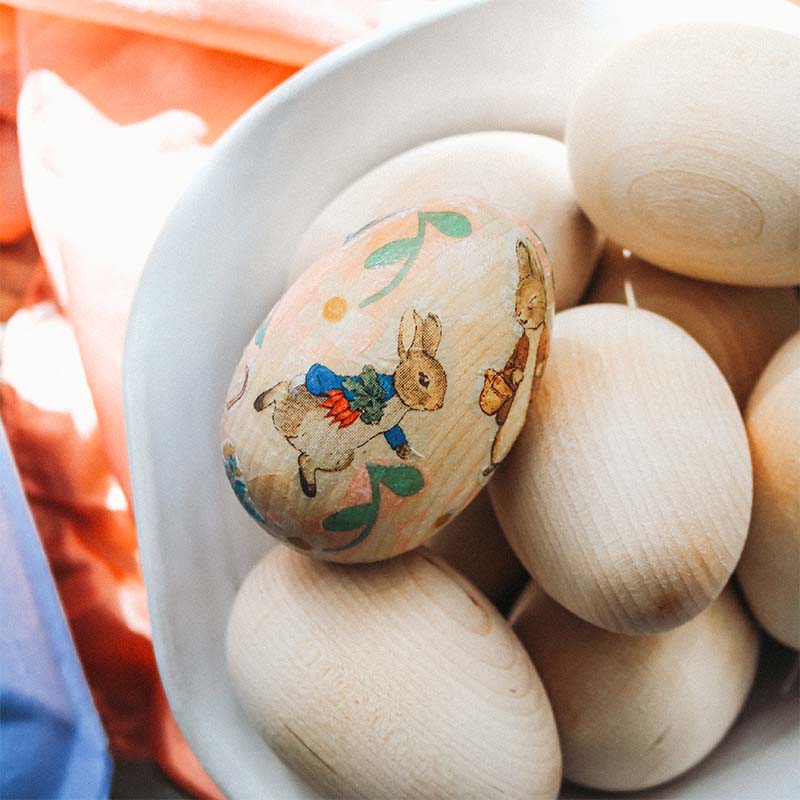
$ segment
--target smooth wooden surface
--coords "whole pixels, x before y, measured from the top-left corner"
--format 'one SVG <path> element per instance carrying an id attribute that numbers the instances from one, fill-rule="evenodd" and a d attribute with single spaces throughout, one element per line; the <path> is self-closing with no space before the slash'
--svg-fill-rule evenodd
<path id="1" fill-rule="evenodd" d="M 453 136 L 428 143 L 393 158 L 362 176 L 330 202 L 304 235 L 290 268 L 290 282 L 323 253 L 339 243 L 347 234 L 372 220 L 394 211 L 451 196 L 475 196 L 506 208 L 533 228 L 546 247 L 553 267 L 556 309 L 564 309 L 575 305 L 583 294 L 599 254 L 600 237 L 578 206 L 568 173 L 565 146 L 551 137 L 517 132 L 492 131 Z"/>
<path id="2" fill-rule="evenodd" d="M 756 288 L 731 286 L 691 279 L 655 267 L 631 254 L 615 242 L 608 242 L 588 294 L 587 302 L 612 302 L 653 311 L 680 325 L 708 352 L 727 379 L 740 406 L 744 406 L 753 387 L 770 358 L 782 343 L 800 328 L 800 308 L 795 290 L 791 288 Z"/>
<path id="3" fill-rule="evenodd" d="M 514 554 L 501 529 L 490 503 L 488 492 L 484 488 L 464 511 L 427 542 L 429 550 L 445 560 L 483 592 L 502 613 L 507 612 L 527 581 L 529 575 Z"/>
<path id="4" fill-rule="evenodd" d="M 292 768 L 324 796 L 395 800 L 406 798 L 520 798 L 555 798 L 560 782 L 560 754 L 552 712 L 539 679 L 525 651 L 505 621 L 482 594 L 446 564 L 423 549 L 379 564 L 346 566 L 324 563 L 277 546 L 255 567 L 239 591 L 229 621 L 227 639 L 229 673 L 243 709 L 271 748 Z"/>
<path id="5" fill-rule="evenodd" d="M 749 534 L 737 572 L 737 577 L 755 616 L 770 634 L 786 645 L 800 650 L 800 332 L 785 343 L 771 361 L 758 383 L 748 404 L 746 422 L 753 463 L 754 485 L 753 510 Z"/>
<path id="6" fill-rule="evenodd" d="M 628 636 L 609 632 L 590 625 L 562 608 L 532 583 L 520 599 L 511 616 L 512 624 L 540 673 L 553 706 L 563 752 L 565 778 L 600 790 L 625 791 L 655 786 L 681 774 L 705 757 L 720 741 L 742 708 L 755 676 L 759 650 L 759 636 L 730 587 L 693 621 L 671 631 L 649 636 Z"/>
<path id="7" fill-rule="evenodd" d="M 529 227 L 498 207 L 475 200 L 434 204 L 396 214 L 361 229 L 306 270 L 275 307 L 247 345 L 232 379 L 222 418 L 222 454 L 232 486 L 250 513 L 271 535 L 311 556 L 340 561 L 374 561 L 409 550 L 432 536 L 466 507 L 508 452 L 523 424 L 528 404 L 544 369 L 552 320 L 552 283 L 546 253 Z M 358 394 L 370 386 L 368 403 Z"/>
<path id="8" fill-rule="evenodd" d="M 650 262 L 690 276 L 734 284 L 784 287 L 800 282 L 800 50 L 800 36 L 731 23 L 694 23 L 650 32 L 616 50 L 584 85 L 567 125 L 566 137 L 570 169 L 579 203 L 599 229 Z"/>
<path id="9" fill-rule="evenodd" d="M 549 594 L 579 616 L 602 627 L 622 633 L 650 633 L 669 629 L 694 617 L 719 594 L 737 563 L 746 536 L 752 497 L 751 468 L 744 426 L 733 395 L 713 361 L 691 337 L 674 324 L 650 312 L 606 303 L 579 307 L 557 315 L 550 359 L 540 392 L 530 406 L 527 422 L 511 454 L 488 487 L 494 508 L 516 555 Z"/>

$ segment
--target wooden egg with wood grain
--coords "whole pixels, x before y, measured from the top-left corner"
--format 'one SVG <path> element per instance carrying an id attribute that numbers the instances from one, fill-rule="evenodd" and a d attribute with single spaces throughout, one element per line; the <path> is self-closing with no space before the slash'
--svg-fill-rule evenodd
<path id="1" fill-rule="evenodd" d="M 289 270 L 289 281 L 293 280 L 323 253 L 337 245 L 350 233 L 371 219 L 381 218 L 389 211 L 437 201 L 446 196 L 472 196 L 505 208 L 532 227 L 547 249 L 554 276 L 556 308 L 563 309 L 576 305 L 584 292 L 599 254 L 601 238 L 578 206 L 568 173 L 566 151 L 563 143 L 546 136 L 511 131 L 486 131 L 449 137 L 427 143 L 397 156 L 378 166 L 357 180 L 332 200 L 305 233 Z"/>
<path id="2" fill-rule="evenodd" d="M 507 623 L 483 595 L 443 561 L 422 549 L 381 563 L 352 565 L 331 564 L 276 547 L 254 568 L 239 591 L 227 627 L 228 670 L 242 707 L 265 741 L 284 762 L 325 797 L 399 800 L 403 798 L 470 798 L 518 800 L 556 797 L 560 783 L 561 765 L 558 737 L 550 706 L 532 662 Z"/>
<path id="3" fill-rule="evenodd" d="M 488 487 L 493 506 L 515 553 L 544 590 L 579 617 L 612 631 L 631 634 L 664 631 L 692 619 L 719 595 L 734 569 L 746 537 L 752 498 L 751 466 L 746 435 L 737 404 L 722 374 L 704 350 L 678 326 L 651 312 L 607 303 L 577 307 L 556 315 L 548 369 L 515 448 Z"/>
<path id="4" fill-rule="evenodd" d="M 433 202 L 365 225 L 316 261 L 284 295 L 248 343 L 232 380 L 222 419 L 222 455 L 232 488 L 248 513 L 268 532 L 304 553 L 329 560 L 374 561 L 397 555 L 422 543 L 463 510 L 507 454 L 524 422 L 529 400 L 544 370 L 553 312 L 552 278 L 545 248 L 530 228 L 503 209 L 479 200 Z"/>
<path id="5" fill-rule="evenodd" d="M 737 571 L 738 581 L 757 620 L 774 637 L 789 647 L 800 650 L 800 333 L 796 333 L 776 354 L 761 377 L 748 403 L 746 414 L 746 425 L 752 454 L 754 482 L 753 510 L 748 537 Z"/>
<path id="6" fill-rule="evenodd" d="M 511 549 L 494 514 L 487 490 L 483 489 L 466 509 L 427 542 L 428 549 L 446 561 L 481 590 L 502 613 L 506 613 L 528 580 L 528 574 Z"/>
<path id="7" fill-rule="evenodd" d="M 578 201 L 597 228 L 653 264 L 697 278 L 742 285 L 787 286 L 800 283 L 800 115 L 797 111 L 800 94 L 800 37 L 791 33 L 728 23 L 690 23 L 646 33 L 617 49 L 597 68 L 581 90 L 567 123 L 566 138 L 570 169 Z"/>
<path id="8" fill-rule="evenodd" d="M 654 267 L 615 243 L 609 242 L 605 249 L 586 301 L 590 303 L 621 303 L 655 312 L 676 323 L 689 333 L 711 356 L 727 380 L 740 406 L 744 406 L 756 381 L 772 355 L 788 337 L 798 329 L 799 299 L 792 288 L 760 288 L 733 286 L 692 279 Z"/>
<path id="9" fill-rule="evenodd" d="M 630 636 L 599 629 L 565 610 L 533 584 L 523 593 L 509 620 L 531 656 L 551 701 L 561 741 L 565 778 L 589 787 L 615 792 L 649 788 L 678 776 L 706 756 L 720 741 L 740 711 L 752 685 L 758 660 L 759 636 L 730 587 L 693 620 L 673 630 L 649 636 Z"/>

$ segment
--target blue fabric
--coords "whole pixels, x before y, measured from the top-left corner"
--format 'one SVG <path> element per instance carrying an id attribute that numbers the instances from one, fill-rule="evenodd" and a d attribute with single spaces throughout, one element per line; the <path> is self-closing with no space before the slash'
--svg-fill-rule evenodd
<path id="1" fill-rule="evenodd" d="M 0 798 L 108 798 L 112 766 L 104 733 L 79 664 L 47 562 L 23 494 L 2 426 L 0 426 L 0 558 Z"/>
<path id="2" fill-rule="evenodd" d="M 316 396 L 321 396 L 332 390 L 341 390 L 348 401 L 353 400 L 354 392 L 343 389 L 343 381 L 348 377 L 354 380 L 360 380 L 360 376 L 345 376 L 339 375 L 323 365 L 319 364 L 313 364 L 306 373 L 305 384 L 310 393 Z M 377 378 L 387 401 L 396 394 L 392 375 L 378 374 Z"/>
<path id="3" fill-rule="evenodd" d="M 388 444 L 395 450 L 400 446 L 407 443 L 407 439 L 400 426 L 396 425 L 384 433 L 384 436 Z"/>

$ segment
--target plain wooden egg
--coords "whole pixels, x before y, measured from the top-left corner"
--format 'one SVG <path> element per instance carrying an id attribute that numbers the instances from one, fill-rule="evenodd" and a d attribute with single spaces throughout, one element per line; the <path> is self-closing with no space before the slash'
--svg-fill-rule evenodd
<path id="1" fill-rule="evenodd" d="M 508 611 L 528 579 L 528 574 L 513 552 L 505 537 L 493 511 L 486 489 L 483 489 L 464 511 L 427 542 L 429 550 L 445 560 L 483 592 L 502 613 Z"/>
<path id="2" fill-rule="evenodd" d="M 475 196 L 508 209 L 531 226 L 547 248 L 554 274 L 556 308 L 564 309 L 576 304 L 583 295 L 599 253 L 600 237 L 577 205 L 568 172 L 565 147 L 561 142 L 545 136 L 516 132 L 495 131 L 457 135 L 428 143 L 393 158 L 370 171 L 338 195 L 322 212 L 306 233 L 295 256 L 290 275 L 292 280 L 321 255 L 362 225 L 389 212 L 450 196 Z"/>
<path id="3" fill-rule="evenodd" d="M 693 336 L 711 356 L 728 381 L 739 404 L 743 407 L 756 381 L 772 355 L 782 343 L 798 329 L 798 298 L 792 288 L 758 288 L 731 286 L 691 279 L 655 267 L 631 254 L 616 243 L 608 242 L 587 298 L 588 302 L 613 302 L 653 311 L 673 321 Z"/>
<path id="4" fill-rule="evenodd" d="M 550 706 L 532 662 L 506 622 L 482 594 L 444 562 L 422 549 L 389 561 L 367 565 L 336 565 L 305 558 L 283 547 L 276 547 L 254 568 L 239 591 L 229 621 L 227 636 L 228 671 L 243 709 L 268 745 L 283 761 L 325 797 L 401 800 L 405 798 L 526 799 L 556 797 L 562 773 L 558 738 Z"/>
<path id="5" fill-rule="evenodd" d="M 515 553 L 544 590 L 574 613 L 599 626 L 622 633 L 650 633 L 669 629 L 696 616 L 720 593 L 736 565 L 746 538 L 752 495 L 751 468 L 744 426 L 732 392 L 710 356 L 681 328 L 651 312 L 608 304 L 580 306 L 557 315 L 550 359 L 540 391 L 530 406 L 527 421 L 514 449 L 488 488 L 494 509 Z"/>
<path id="6" fill-rule="evenodd" d="M 440 202 L 396 213 L 357 232 L 317 260 L 284 295 L 247 345 L 231 382 L 222 416 L 222 453 L 227 476 L 244 509 L 270 534 L 311 556 L 338 561 L 376 561 L 411 549 L 432 536 L 466 507 L 508 452 L 525 420 L 528 402 L 539 383 L 546 360 L 553 313 L 552 279 L 545 249 L 530 228 L 505 210 L 478 200 Z"/>
<path id="7" fill-rule="evenodd" d="M 676 777 L 703 759 L 721 740 L 741 710 L 754 679 L 759 655 L 759 635 L 730 588 L 693 620 L 671 631 L 649 636 L 631 636 L 608 632 L 581 620 L 558 605 L 539 588 L 532 585 L 522 595 L 511 616 L 512 625 L 531 656 L 545 686 L 555 714 L 562 749 L 565 777 L 579 784 L 608 791 L 627 791 L 651 787 Z"/>
<path id="8" fill-rule="evenodd" d="M 598 68 L 581 91 L 568 120 L 566 136 L 570 170 L 579 204 L 599 229 L 650 262 L 693 277 L 733 284 L 786 287 L 800 281 L 800 36 L 742 25 L 716 22 L 686 24 L 652 31 L 619 48 Z"/>
<path id="9" fill-rule="evenodd" d="M 746 422 L 752 457 L 754 485 L 753 508 L 749 534 L 737 572 L 737 577 L 753 613 L 766 630 L 783 644 L 800 650 L 800 332 L 785 343 L 773 358 L 756 386 L 747 407 Z"/>

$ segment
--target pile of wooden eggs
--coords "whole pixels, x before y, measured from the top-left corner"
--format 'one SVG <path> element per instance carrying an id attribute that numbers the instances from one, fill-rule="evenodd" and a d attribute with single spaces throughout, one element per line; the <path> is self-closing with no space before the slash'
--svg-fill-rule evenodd
<path id="1" fill-rule="evenodd" d="M 248 343 L 233 378 L 222 419 L 222 453 L 231 485 L 250 517 L 279 540 L 242 584 L 228 622 L 229 674 L 242 707 L 273 751 L 324 796 L 371 798 L 555 798 L 563 776 L 591 788 L 620 791 L 653 787 L 695 766 L 723 738 L 748 696 L 759 657 L 758 623 L 785 646 L 800 648 L 800 339 L 796 289 L 800 276 L 800 39 L 743 26 L 693 24 L 654 32 L 623 47 L 598 68 L 574 104 L 564 144 L 538 135 L 506 132 L 475 133 L 431 142 L 375 168 L 333 200 L 308 231 L 297 253 L 290 287 Z"/>

